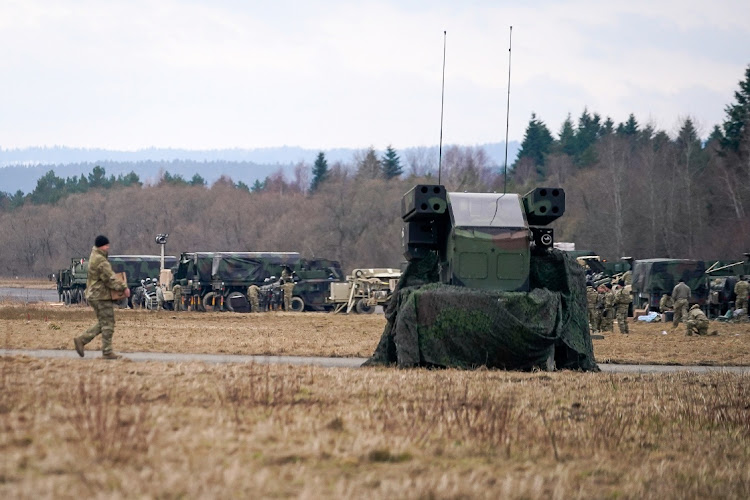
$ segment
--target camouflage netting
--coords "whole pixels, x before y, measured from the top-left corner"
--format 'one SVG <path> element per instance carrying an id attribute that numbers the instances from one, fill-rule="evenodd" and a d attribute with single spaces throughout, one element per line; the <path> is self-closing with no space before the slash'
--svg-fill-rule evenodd
<path id="1" fill-rule="evenodd" d="M 364 365 L 397 364 L 401 367 L 430 366 L 471 368 L 481 366 L 504 369 L 527 370 L 535 368 L 550 369 L 553 358 L 557 368 L 599 371 L 594 358 L 588 323 L 583 268 L 563 252 L 553 250 L 542 256 L 532 256 L 530 274 L 531 292 L 501 292 L 470 289 L 438 283 L 438 264 L 436 255 L 410 263 L 402 276 L 386 311 L 387 324 L 375 353 Z"/>

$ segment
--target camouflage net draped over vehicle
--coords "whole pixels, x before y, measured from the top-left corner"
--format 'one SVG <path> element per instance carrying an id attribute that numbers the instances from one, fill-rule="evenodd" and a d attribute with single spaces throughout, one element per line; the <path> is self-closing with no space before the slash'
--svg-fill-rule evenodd
<path id="1" fill-rule="evenodd" d="M 410 262 L 386 310 L 387 324 L 375 353 L 364 365 L 379 365 L 396 364 L 401 367 L 428 366 L 471 368 L 481 366 L 504 369 L 524 370 L 547 367 L 552 354 L 557 368 L 589 370 L 597 371 L 588 325 L 583 269 L 562 252 L 553 250 L 544 255 L 532 257 L 530 273 L 531 292 L 509 292 L 477 290 L 438 283 L 438 264 L 436 255 Z"/>

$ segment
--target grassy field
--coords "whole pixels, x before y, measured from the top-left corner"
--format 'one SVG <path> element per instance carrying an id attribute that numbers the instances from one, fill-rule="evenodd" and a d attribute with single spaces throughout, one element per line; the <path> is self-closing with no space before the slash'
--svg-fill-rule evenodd
<path id="1" fill-rule="evenodd" d="M 373 352 L 383 331 L 385 320 L 382 315 L 336 315 L 321 313 L 287 313 L 281 312 L 254 314 L 211 313 L 117 310 L 114 346 L 119 351 L 276 355 L 353 357 L 369 357 Z M 684 325 L 672 331 L 671 324 L 630 324 L 631 335 L 608 333 L 603 340 L 593 340 L 597 361 L 628 363 L 734 365 L 750 365 L 750 323 L 732 324 L 713 322 L 710 327 L 720 335 L 707 337 L 686 337 Z M 26 306 L 7 304 L 0 306 L 0 317 L 5 335 L 1 345 L 17 349 L 73 349 L 72 339 L 94 323 L 94 313 L 90 308 L 80 306 L 38 305 Z M 100 341 L 96 340 L 86 348 L 100 350 Z"/>
<path id="2" fill-rule="evenodd" d="M 750 376 L 726 373 L 645 375 L 563 372 L 543 373 L 375 368 L 343 369 L 244 364 L 160 363 L 112 362 L 86 359 L 55 360 L 6 355 L 0 359 L 0 498 L 79 497 L 532 498 L 750 498 Z M 115 346 L 117 351 L 188 352 L 369 357 L 379 340 L 385 322 L 382 316 L 275 313 L 254 314 L 117 311 Z M 631 325 L 632 335 L 609 334 L 594 343 L 597 360 L 660 363 L 750 364 L 750 332 L 747 325 L 712 324 L 720 333 L 715 337 L 685 337 L 683 327 L 674 331 L 661 325 Z M 0 339 L 7 348 L 73 349 L 71 339 L 94 321 L 89 307 L 0 305 Z"/>
<path id="3" fill-rule="evenodd" d="M 526 373 L 486 371 L 367 369 L 333 369 L 263 365 L 225 365 L 144 363 L 0 357 L 0 450 L 0 495 L 4 498 L 95 497 L 516 498 L 750 498 L 750 376 L 715 374 L 623 375 L 566 372 Z"/>

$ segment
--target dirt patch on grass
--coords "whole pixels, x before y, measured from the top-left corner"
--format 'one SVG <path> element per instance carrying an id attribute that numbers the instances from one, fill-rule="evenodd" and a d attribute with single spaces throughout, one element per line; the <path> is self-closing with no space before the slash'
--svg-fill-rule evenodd
<path id="1" fill-rule="evenodd" d="M 748 498 L 750 491 L 746 465 L 750 447 L 750 378 L 746 375 L 714 374 L 623 375 L 573 372 L 519 373 L 488 371 L 365 369 L 331 369 L 267 365 L 224 365 L 110 362 L 98 360 L 41 360 L 22 357 L 0 357 L 0 497 L 109 497 L 504 498 Z"/>

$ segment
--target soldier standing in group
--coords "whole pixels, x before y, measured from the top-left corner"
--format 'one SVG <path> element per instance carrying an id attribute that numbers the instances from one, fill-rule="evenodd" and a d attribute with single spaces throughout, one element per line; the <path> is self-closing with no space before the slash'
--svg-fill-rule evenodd
<path id="1" fill-rule="evenodd" d="M 182 311 L 183 307 L 182 302 L 181 285 L 177 284 L 174 284 L 173 287 L 174 307 L 174 311 L 177 312 Z"/>
<path id="2" fill-rule="evenodd" d="M 690 309 L 686 323 L 686 335 L 691 337 L 694 333 L 701 336 L 704 336 L 708 334 L 709 321 L 698 304 L 694 304 Z"/>
<path id="3" fill-rule="evenodd" d="M 750 289 L 750 284 L 747 280 L 747 276 L 741 276 L 739 281 L 735 284 L 734 291 L 736 295 L 735 310 L 740 309 L 744 309 L 744 314 L 746 318 L 750 316 L 748 309 L 748 293 Z"/>
<path id="4" fill-rule="evenodd" d="M 80 336 L 73 339 L 76 352 L 82 357 L 84 356 L 84 346 L 90 342 L 98 335 L 102 334 L 102 358 L 110 360 L 121 359 L 120 355 L 115 354 L 112 349 L 112 340 L 115 326 L 114 305 L 111 294 L 112 290 L 125 292 L 125 297 L 130 297 L 130 291 L 127 284 L 117 279 L 108 260 L 108 253 L 110 246 L 109 240 L 104 235 L 98 235 L 89 259 L 86 293 L 86 298 L 96 314 L 97 322 Z"/>
<path id="5" fill-rule="evenodd" d="M 594 289 L 593 282 L 588 281 L 586 290 L 587 296 L 587 306 L 588 310 L 589 322 L 591 326 L 591 331 L 595 332 L 599 331 L 599 324 L 597 312 L 598 292 Z"/>
<path id="6" fill-rule="evenodd" d="M 632 301 L 632 297 L 630 293 L 629 287 L 625 287 L 625 282 L 621 279 L 618 283 L 620 287 L 615 294 L 614 300 L 615 304 L 615 312 L 619 330 L 621 334 L 627 334 L 629 333 L 627 321 L 629 307 Z"/>
<path id="7" fill-rule="evenodd" d="M 686 321 L 688 314 L 688 305 L 691 294 L 691 289 L 681 278 L 679 282 L 674 288 L 672 292 L 672 298 L 674 305 L 673 328 L 676 328 L 680 321 Z"/>
<path id="8" fill-rule="evenodd" d="M 603 317 L 601 323 L 601 330 L 613 332 L 614 328 L 615 302 L 615 295 L 610 284 L 608 283 L 604 285 L 603 310 Z"/>
<path id="9" fill-rule="evenodd" d="M 256 284 L 252 284 L 248 287 L 247 294 L 248 300 L 251 306 L 251 312 L 260 312 L 259 297 L 259 293 L 260 289 Z"/>
<path id="10" fill-rule="evenodd" d="M 294 283 L 292 270 L 287 266 L 282 266 L 281 279 L 283 293 L 284 311 L 291 311 L 291 300 L 293 296 Z"/>

